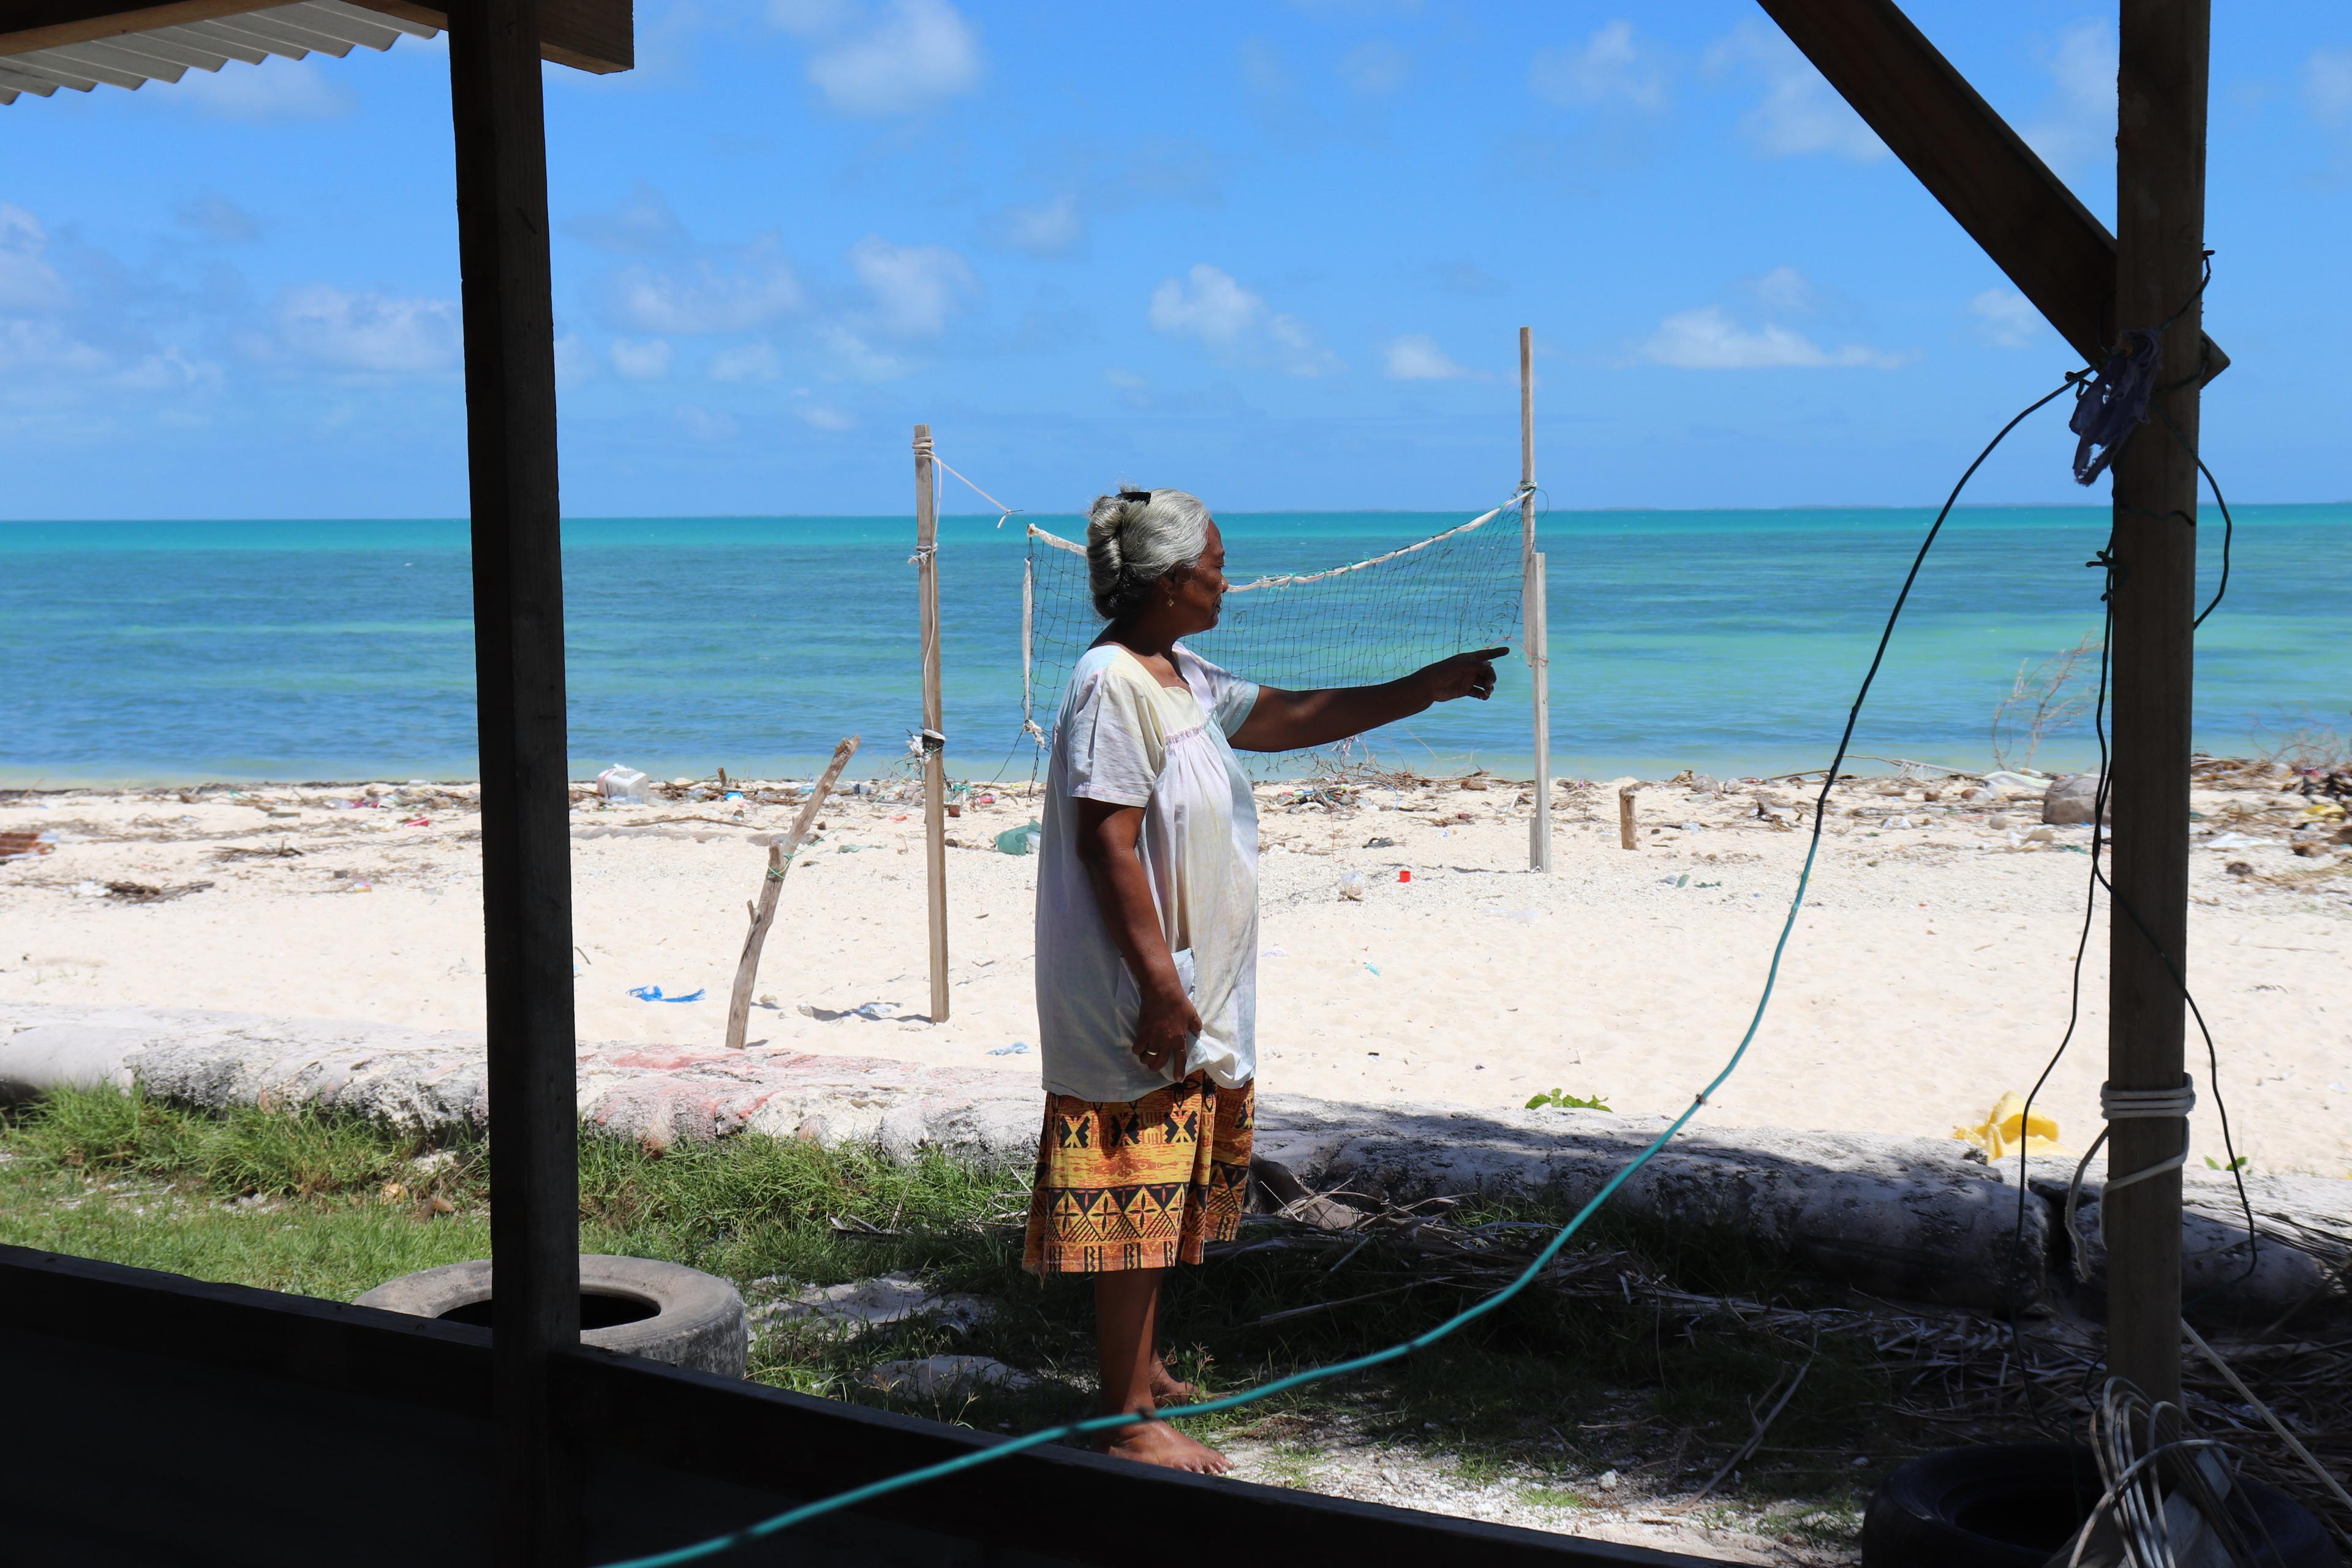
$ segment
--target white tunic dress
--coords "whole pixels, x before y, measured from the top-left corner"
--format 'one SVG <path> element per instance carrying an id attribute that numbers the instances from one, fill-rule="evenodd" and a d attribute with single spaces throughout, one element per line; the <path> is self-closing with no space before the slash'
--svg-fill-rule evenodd
<path id="1" fill-rule="evenodd" d="M 1076 665 L 1054 731 L 1038 871 L 1035 979 L 1045 1086 L 1048 1091 L 1104 1102 L 1130 1101 L 1198 1071 L 1226 1088 L 1249 1083 L 1255 1073 L 1255 973 L 1257 942 L 1257 826 L 1254 796 L 1227 738 L 1246 721 L 1259 690 L 1178 646 L 1172 658 L 1185 688 L 1166 688 L 1124 648 L 1097 645 Z M 1141 994 L 1111 935 L 1076 845 L 1079 797 L 1144 809 L 1139 847 L 1169 947 L 1203 1026 L 1179 1061 L 1155 1076 L 1132 1053 Z"/>

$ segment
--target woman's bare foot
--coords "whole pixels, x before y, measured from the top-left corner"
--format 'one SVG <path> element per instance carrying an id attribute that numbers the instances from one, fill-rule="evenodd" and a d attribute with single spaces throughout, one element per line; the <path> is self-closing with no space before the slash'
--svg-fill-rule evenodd
<path id="1" fill-rule="evenodd" d="M 1150 1373 L 1150 1390 L 1155 1405 L 1189 1405 L 1201 1400 L 1202 1391 L 1197 1384 L 1179 1380 L 1171 1373 L 1162 1361 L 1155 1356 Z"/>
<path id="2" fill-rule="evenodd" d="M 1197 1473 L 1223 1476 L 1233 1468 L 1232 1462 L 1223 1455 L 1159 1421 L 1142 1423 L 1120 1431 L 1107 1443 L 1105 1451 L 1112 1457 Z"/>

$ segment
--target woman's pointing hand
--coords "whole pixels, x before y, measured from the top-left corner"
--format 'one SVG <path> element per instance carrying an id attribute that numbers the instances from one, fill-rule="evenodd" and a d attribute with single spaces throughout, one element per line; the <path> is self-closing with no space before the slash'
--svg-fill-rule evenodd
<path id="1" fill-rule="evenodd" d="M 1492 695 L 1497 679 L 1494 662 L 1510 653 L 1507 647 L 1458 654 L 1423 668 L 1415 674 L 1431 703 L 1452 700 L 1467 695 L 1484 700 Z"/>

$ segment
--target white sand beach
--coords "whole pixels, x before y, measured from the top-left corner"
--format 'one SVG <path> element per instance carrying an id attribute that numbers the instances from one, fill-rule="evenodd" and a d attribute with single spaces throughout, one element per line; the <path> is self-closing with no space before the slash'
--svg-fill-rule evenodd
<path id="1" fill-rule="evenodd" d="M 1264 787 L 1261 1079 L 1271 1087 L 1345 1100 L 1515 1106 L 1554 1088 L 1629 1112 L 1676 1111 L 1719 1068 L 1748 1024 L 1809 836 L 1759 817 L 1758 805 L 1803 799 L 1790 784 L 1648 785 L 1638 795 L 1641 848 L 1619 847 L 1615 781 L 1560 787 L 1552 875 L 1528 872 L 1525 786 L 1486 780 L 1358 788 L 1339 808 Z M 0 861 L 0 999 L 205 1007 L 478 1030 L 482 1023 L 478 821 L 468 787 L 385 784 L 0 795 L 0 832 L 46 834 L 47 851 Z M 2032 1083 L 2066 1026 L 2069 970 L 2084 910 L 2088 827 L 2053 828 L 2037 842 L 2038 804 L 1959 799 L 1959 784 L 1843 783 L 1770 1011 L 1746 1061 L 1705 1113 L 1715 1123 L 1942 1135 Z M 760 978 L 751 1043 L 983 1068 L 1034 1079 L 1030 858 L 998 853 L 992 839 L 1034 815 L 1017 787 L 950 822 L 950 1018 L 929 1021 L 920 804 L 882 795 L 838 800 L 788 878 Z M 2352 1174 L 2352 847 L 2300 796 L 2247 778 L 2244 787 L 2198 791 L 2189 976 L 2216 1041 L 2237 1150 L 2259 1171 Z M 703 787 L 641 807 L 604 806 L 583 790 L 573 814 L 579 1032 L 583 1039 L 716 1046 L 766 841 L 795 815 L 783 789 L 754 785 L 740 804 Z M 2071 1151 L 2095 1135 L 2105 1048 L 2105 902 L 2084 970 L 2081 1026 L 2042 1099 Z M 2192 1159 L 2224 1160 L 2217 1106 L 2191 1027 L 2200 1089 Z M 648 985 L 699 1002 L 647 1002 L 629 994 Z"/>

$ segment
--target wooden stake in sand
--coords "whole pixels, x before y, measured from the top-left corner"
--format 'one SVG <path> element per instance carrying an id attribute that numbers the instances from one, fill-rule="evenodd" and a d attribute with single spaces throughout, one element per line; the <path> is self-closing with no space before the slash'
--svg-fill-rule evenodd
<path id="1" fill-rule="evenodd" d="M 1534 806 L 1530 826 L 1530 868 L 1544 872 L 1551 871 L 1550 796 L 1551 785 L 1549 726 L 1548 636 L 1544 556 L 1536 551 L 1535 479 L 1531 328 L 1522 327 L 1519 335 L 1521 405 L 1523 572 L 1523 633 L 1532 681 L 1533 739 L 1535 762 Z"/>
<path id="2" fill-rule="evenodd" d="M 916 425 L 913 442 L 916 473 L 919 629 L 923 710 L 921 749 L 925 805 L 930 990 L 929 1021 L 935 1024 L 946 1022 L 949 1016 L 947 896 L 945 882 L 945 777 L 937 564 L 936 488 L 929 426 Z"/>
<path id="3" fill-rule="evenodd" d="M 751 920 L 730 998 L 726 1040 L 728 1049 L 742 1049 L 744 1045 L 751 1003 L 763 942 L 777 908 L 782 884 L 803 839 L 815 822 L 824 803 L 859 745 L 859 737 L 852 736 L 838 743 L 830 762 L 790 829 L 780 842 L 771 842 L 766 869 L 758 900 L 748 907 Z"/>
<path id="4" fill-rule="evenodd" d="M 1621 848 L 1633 850 L 1638 847 L 1635 820 L 1634 795 L 1639 784 L 1630 784 L 1621 787 L 1618 793 L 1620 814 Z"/>

